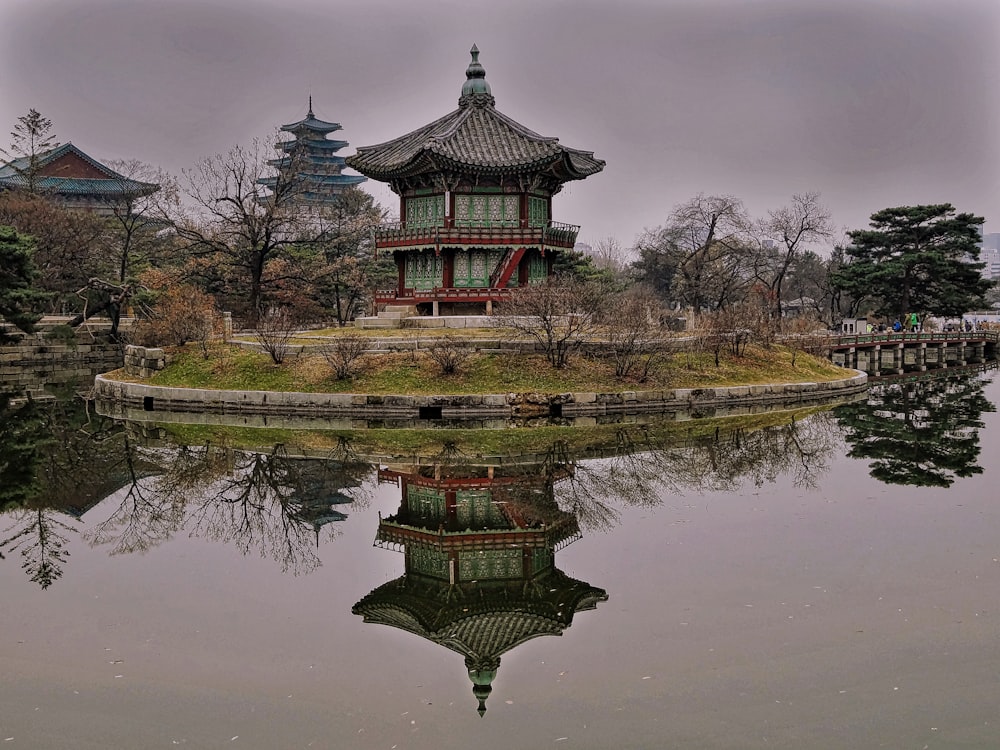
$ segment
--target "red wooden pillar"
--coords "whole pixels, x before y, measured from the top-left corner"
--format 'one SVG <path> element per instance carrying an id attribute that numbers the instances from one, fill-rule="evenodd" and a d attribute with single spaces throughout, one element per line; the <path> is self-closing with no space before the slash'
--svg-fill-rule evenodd
<path id="1" fill-rule="evenodd" d="M 454 248 L 447 248 L 442 251 L 443 259 L 442 286 L 446 288 L 450 288 L 454 287 Z"/>

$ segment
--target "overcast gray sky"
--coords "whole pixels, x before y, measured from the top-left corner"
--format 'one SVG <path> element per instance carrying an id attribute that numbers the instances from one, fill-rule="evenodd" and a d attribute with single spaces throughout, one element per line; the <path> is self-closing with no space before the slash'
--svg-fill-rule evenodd
<path id="1" fill-rule="evenodd" d="M 987 231 L 1000 231 L 1000 2 L 982 0 L 513 0 L 0 0 L 0 121 L 5 137 L 17 118 L 33 107 L 52 120 L 54 134 L 100 159 L 136 158 L 175 172 L 303 116 L 311 93 L 317 116 L 344 124 L 345 153 L 404 134 L 456 108 L 471 45 L 476 42 L 499 109 L 534 130 L 607 160 L 605 172 L 566 186 L 554 204 L 554 219 L 583 225 L 580 240 L 593 243 L 611 235 L 628 247 L 644 228 L 661 225 L 672 207 L 699 193 L 736 195 L 757 215 L 782 205 L 796 192 L 819 191 L 839 228 L 863 227 L 872 212 L 888 206 L 943 202 L 987 217 Z M 369 181 L 363 185 L 395 211 L 399 205 L 385 186 Z"/>

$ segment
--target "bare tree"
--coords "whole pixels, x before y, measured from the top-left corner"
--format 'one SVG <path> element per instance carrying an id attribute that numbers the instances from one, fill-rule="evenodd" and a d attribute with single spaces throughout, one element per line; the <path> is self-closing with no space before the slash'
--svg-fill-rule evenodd
<path id="1" fill-rule="evenodd" d="M 783 283 L 792 264 L 810 244 L 833 238 L 833 228 L 830 213 L 821 203 L 819 193 L 810 192 L 792 196 L 791 204 L 770 212 L 767 218 L 758 223 L 756 247 L 753 255 L 754 277 L 768 289 L 773 300 L 771 314 L 780 319 L 781 313 Z"/>
<path id="2" fill-rule="evenodd" d="M 279 281 L 265 278 L 268 262 L 301 241 L 310 228 L 303 220 L 303 211 L 295 199 L 301 186 L 294 176 L 295 169 L 281 170 L 268 190 L 259 181 L 271 172 L 266 160 L 270 150 L 260 140 L 255 140 L 247 147 L 236 146 L 225 155 L 217 155 L 204 160 L 194 170 L 185 172 L 185 191 L 193 203 L 195 213 L 185 215 L 179 211 L 173 222 L 177 232 L 194 257 L 211 257 L 247 285 L 246 297 L 249 317 L 254 320 L 265 311 L 264 283 Z"/>
<path id="3" fill-rule="evenodd" d="M 597 331 L 598 323 L 594 313 L 600 309 L 604 297 L 595 286 L 570 278 L 556 278 L 543 282 L 513 289 L 510 298 L 501 305 L 499 317 L 502 325 L 527 335 L 539 343 L 546 358 L 553 367 L 560 369 L 566 366 L 572 353 L 580 348 L 586 339 Z"/>
<path id="4" fill-rule="evenodd" d="M 608 236 L 598 241 L 593 250 L 594 263 L 598 268 L 609 271 L 617 276 L 623 273 L 628 264 L 628 252 L 615 237 Z"/>
<path id="5" fill-rule="evenodd" d="M 650 370 L 659 357 L 665 356 L 661 334 L 660 318 L 661 306 L 656 296 L 648 288 L 638 287 L 618 296 L 609 307 L 614 312 L 607 316 L 606 324 L 609 348 L 615 363 L 616 377 L 623 378 L 633 376 L 642 381 L 646 379 Z"/>

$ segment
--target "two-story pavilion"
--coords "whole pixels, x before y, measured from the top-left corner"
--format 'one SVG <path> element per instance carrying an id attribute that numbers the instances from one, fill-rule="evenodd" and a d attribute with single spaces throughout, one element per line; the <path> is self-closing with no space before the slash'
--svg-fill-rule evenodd
<path id="1" fill-rule="evenodd" d="M 579 227 L 552 221 L 552 199 L 565 182 L 583 179 L 602 170 L 606 163 L 589 152 L 565 147 L 556 138 L 539 135 L 498 110 L 474 45 L 457 109 L 427 125 L 386 143 L 359 148 L 345 163 L 370 179 L 387 183 L 400 198 L 400 221 L 379 227 L 375 236 L 376 252 L 392 252 L 398 268 L 397 288 L 379 293 L 376 303 L 415 306 L 423 313 L 446 314 L 492 311 L 492 302 L 504 299 L 509 288 L 544 280 L 551 274 L 554 254 L 574 247 Z"/>

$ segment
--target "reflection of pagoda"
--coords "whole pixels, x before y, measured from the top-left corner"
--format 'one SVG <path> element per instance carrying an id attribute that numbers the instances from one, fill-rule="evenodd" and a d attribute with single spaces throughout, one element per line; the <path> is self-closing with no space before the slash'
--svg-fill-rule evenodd
<path id="1" fill-rule="evenodd" d="M 358 175 L 344 175 L 340 173 L 345 165 L 345 158 L 335 153 L 348 145 L 347 141 L 326 139 L 327 134 L 342 129 L 340 124 L 316 119 L 312 109 L 312 100 L 310 96 L 308 113 L 305 118 L 297 122 L 280 126 L 281 130 L 295 135 L 293 140 L 278 142 L 274 147 L 285 155 L 268 162 L 286 181 L 293 176 L 296 181 L 295 200 L 308 205 L 322 205 L 331 203 L 347 188 L 365 181 L 365 177 Z M 274 190 L 280 177 L 271 176 L 260 179 L 259 183 Z"/>
<path id="2" fill-rule="evenodd" d="M 382 469 L 379 479 L 399 482 L 403 498 L 397 515 L 381 519 L 375 544 L 404 551 L 406 574 L 368 593 L 352 610 L 369 622 L 381 623 L 409 631 L 463 655 L 482 716 L 503 653 L 539 635 L 559 635 L 571 625 L 574 614 L 607 599 L 607 592 L 566 576 L 554 566 L 554 551 L 580 537 L 576 517 L 557 508 L 551 489 L 554 477 L 495 476 L 492 467 L 466 467 L 443 478 L 439 467 L 434 470 L 410 468 L 398 471 Z"/>

